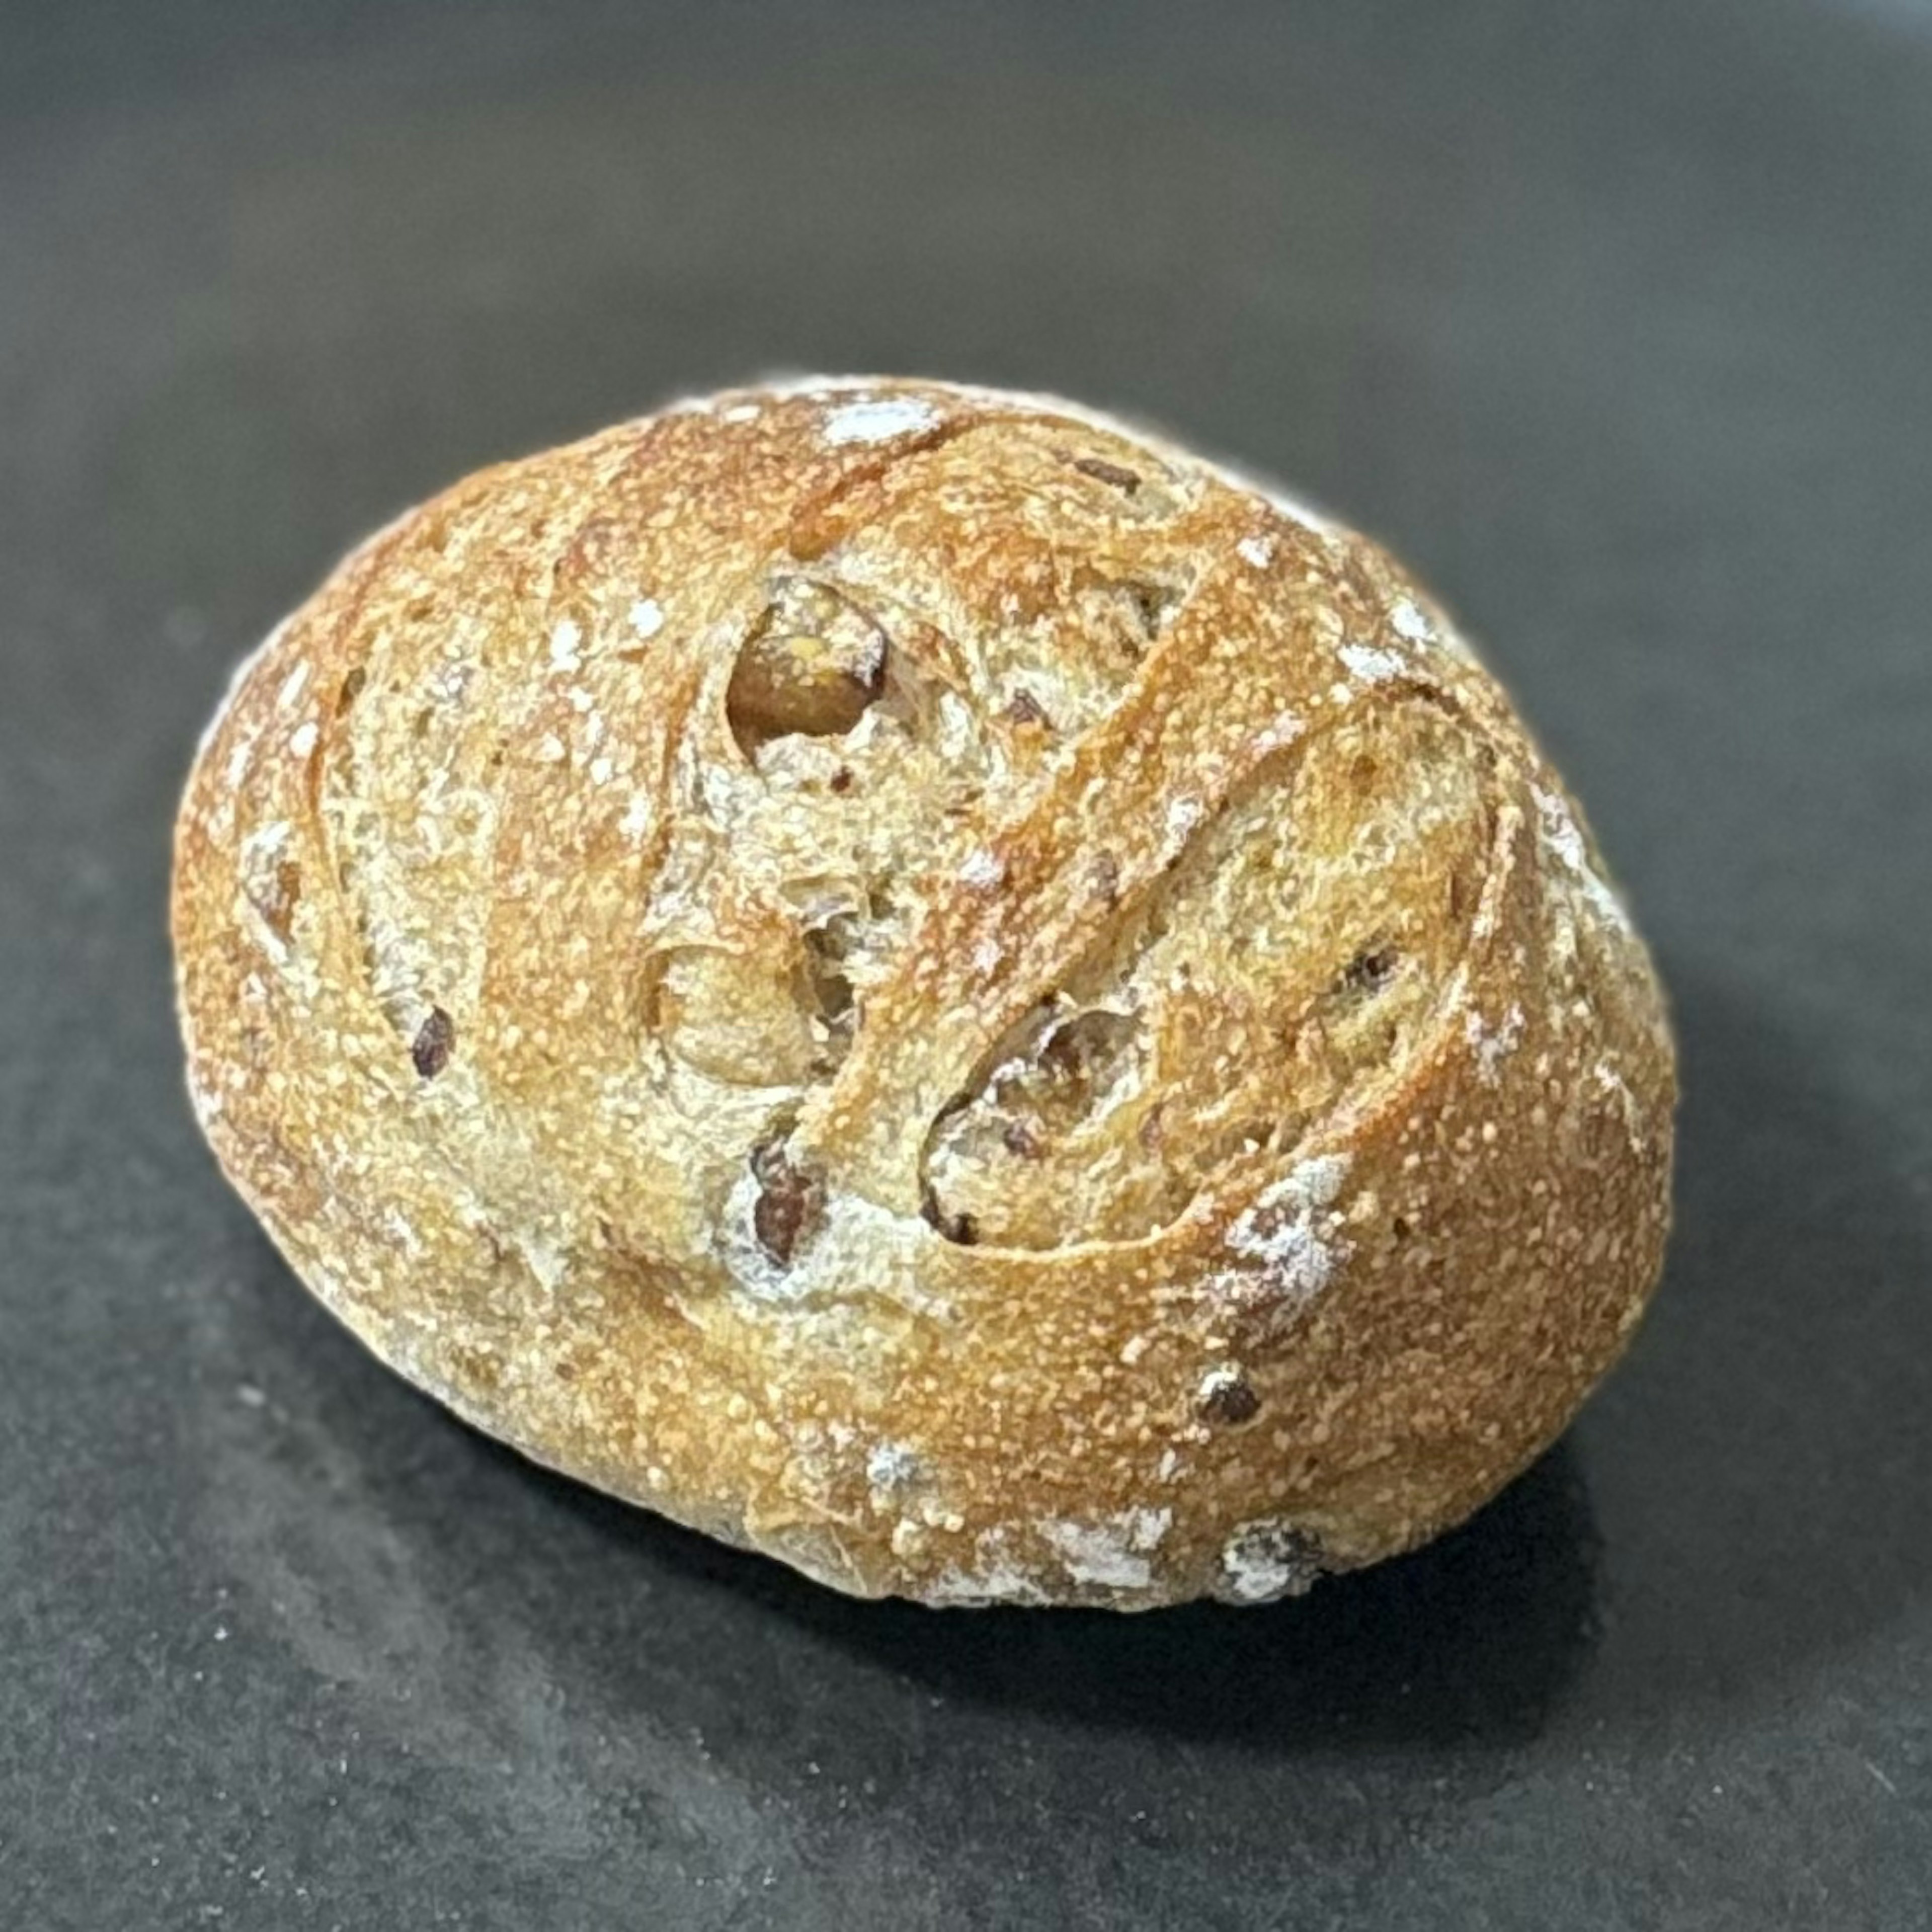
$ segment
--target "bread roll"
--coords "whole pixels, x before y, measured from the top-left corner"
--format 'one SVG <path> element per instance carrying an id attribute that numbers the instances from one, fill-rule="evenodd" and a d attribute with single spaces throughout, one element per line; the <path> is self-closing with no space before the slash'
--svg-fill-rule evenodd
<path id="1" fill-rule="evenodd" d="M 734 391 L 471 477 L 358 550 L 244 667 L 200 753 L 179 820 L 172 914 L 194 1103 L 219 1161 L 303 1280 L 386 1361 L 470 1421 L 539 1461 L 848 1591 L 942 1604 L 1258 1603 L 1414 1546 L 1467 1515 L 1547 1445 L 1628 1339 L 1658 1274 L 1667 1222 L 1674 1064 L 1656 981 L 1570 798 L 1438 607 L 1374 544 L 1162 442 L 1057 400 L 872 380 Z"/>

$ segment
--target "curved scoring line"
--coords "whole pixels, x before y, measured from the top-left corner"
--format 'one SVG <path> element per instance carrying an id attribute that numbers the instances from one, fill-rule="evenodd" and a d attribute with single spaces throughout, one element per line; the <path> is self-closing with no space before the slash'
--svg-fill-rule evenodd
<path id="1" fill-rule="evenodd" d="M 962 686 L 952 674 L 909 660 L 902 634 L 910 626 L 946 639 L 955 656 L 964 655 L 940 612 L 920 608 L 862 572 L 849 575 L 836 569 L 836 541 L 769 556 L 740 578 L 728 602 L 743 607 L 715 628 L 719 646 L 706 667 L 703 710 L 725 738 L 727 688 L 735 657 L 756 634 L 774 581 L 790 565 L 826 568 L 825 586 L 881 631 L 887 645 L 888 683 L 908 677 L 944 687 L 968 706 L 974 705 L 973 680 Z M 874 458 L 850 469 L 814 494 L 793 519 L 814 520 L 890 475 L 894 469 L 968 436 L 1030 423 L 1033 418 L 1009 408 L 994 416 L 958 416 L 900 438 Z M 1102 716 L 1110 715 L 1144 677 L 1200 593 L 1205 573 L 1192 569 L 1175 572 L 1174 598 L 1136 673 Z M 1062 735 L 1042 760 L 1041 777 L 1048 782 L 1066 770 L 1101 718 Z M 1029 789 L 1025 809 L 1009 820 L 1016 824 L 1038 804 L 1037 789 Z M 742 771 L 755 772 L 756 764 L 740 748 L 734 762 Z M 974 728 L 983 735 L 990 718 L 976 715 Z M 1186 848 L 1184 845 L 1164 862 L 1177 862 Z"/>
<path id="2" fill-rule="evenodd" d="M 1488 832 L 1482 887 L 1462 922 L 1462 940 L 1451 965 L 1441 974 L 1402 1067 L 1371 1067 L 1345 1084 L 1336 1108 L 1294 1144 L 1274 1154 L 1232 1152 L 1202 1173 L 1187 1202 L 1159 1226 L 1120 1240 L 1082 1239 L 1038 1249 L 992 1240 L 952 1241 L 935 1226 L 934 1235 L 960 1252 L 1037 1265 L 1100 1254 L 1152 1249 L 1244 1203 L 1252 1190 L 1225 1185 L 1232 1174 L 1252 1172 L 1257 1188 L 1280 1170 L 1389 1113 L 1399 1095 L 1438 1063 L 1444 1047 L 1457 1038 L 1452 1018 L 1466 1004 L 1472 962 L 1493 946 L 1500 921 L 1484 916 L 1507 884 L 1517 830 L 1505 807 L 1490 738 L 1454 694 L 1424 680 L 1406 677 L 1378 686 L 1381 694 L 1400 688 L 1464 724 L 1486 754 L 1481 782 Z M 1100 938 L 1054 976 L 1057 985 L 1077 978 L 1084 966 L 1104 954 L 1124 927 L 1146 920 L 1155 900 L 1218 827 L 1264 788 L 1287 783 L 1316 746 L 1334 735 L 1362 700 L 1356 700 L 1309 735 L 1270 752 L 1250 770 L 1216 810 L 1196 825 L 1171 860 L 1149 877 Z M 932 1117 L 922 1140 L 919 1171 L 924 1174 L 935 1137 L 944 1124 L 985 1088 L 1014 1029 L 1010 1028 L 986 1044 L 958 1093 Z M 1154 940 L 1149 935 L 1120 968 L 1120 977 L 1127 978 Z"/>
<path id="3" fill-rule="evenodd" d="M 778 374 L 710 398 L 679 399 L 662 406 L 654 416 L 710 412 L 736 398 L 766 396 L 780 400 L 877 392 L 881 397 L 912 394 L 970 404 L 988 413 L 982 418 L 1060 418 L 1144 446 L 1179 467 L 1207 472 L 1244 495 L 1255 498 L 1312 532 L 1328 537 L 1346 533 L 1347 526 L 1288 491 L 1274 480 L 1178 442 L 1166 430 L 1144 420 L 1104 411 L 1052 392 L 1010 390 L 923 376 Z"/>

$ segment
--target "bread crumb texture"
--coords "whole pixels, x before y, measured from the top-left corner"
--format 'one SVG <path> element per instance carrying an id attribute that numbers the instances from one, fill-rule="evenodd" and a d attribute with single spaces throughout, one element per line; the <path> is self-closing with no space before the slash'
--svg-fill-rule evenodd
<path id="1" fill-rule="evenodd" d="M 1574 802 L 1436 604 L 1377 547 L 1175 448 L 1065 403 L 928 382 L 832 380 L 724 393 L 471 478 L 370 540 L 244 665 L 200 751 L 178 822 L 172 913 L 193 1098 L 220 1162 L 306 1283 L 389 1364 L 473 1423 L 541 1461 L 852 1592 L 951 1604 L 1260 1603 L 1414 1545 L 1465 1516 L 1549 1444 L 1625 1342 L 1657 1277 L 1668 1216 L 1673 1060 L 1657 984 Z"/>

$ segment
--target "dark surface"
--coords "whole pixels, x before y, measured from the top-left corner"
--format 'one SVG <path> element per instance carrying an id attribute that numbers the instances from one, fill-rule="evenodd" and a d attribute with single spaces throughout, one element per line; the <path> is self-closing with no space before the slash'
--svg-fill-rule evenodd
<path id="1" fill-rule="evenodd" d="M 138 6 L 0 10 L 0 1921 L 24 1928 L 1916 1928 L 1932 1907 L 1932 16 L 1919 7 L 1542 4 L 998 9 Z M 1394 544 L 1463 612 L 1586 800 L 1667 971 L 1684 1040 L 1679 1225 L 1665 1292 L 1631 1358 L 1556 1454 L 1474 1523 L 1428 1552 L 1274 1610 L 1107 1618 L 856 1606 L 524 1467 L 392 1380 L 308 1301 L 212 1172 L 182 1099 L 163 922 L 169 817 L 193 742 L 233 659 L 367 527 L 481 461 L 581 433 L 664 395 L 778 365 L 916 370 L 1056 388 L 1139 412 L 1289 479 Z"/>

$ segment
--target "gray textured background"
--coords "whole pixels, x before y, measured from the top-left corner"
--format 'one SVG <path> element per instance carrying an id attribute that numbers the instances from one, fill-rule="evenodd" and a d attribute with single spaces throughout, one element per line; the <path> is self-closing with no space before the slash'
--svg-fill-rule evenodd
<path id="1" fill-rule="evenodd" d="M 1437 1928 L 1916 1927 L 1932 1882 L 1932 9 L 1881 4 L 886 6 L 137 5 L 0 6 L 0 1892 L 6 1924 L 38 1928 Z M 1628 1365 L 1552 1457 L 1469 1528 L 1428 1552 L 1276 1610 L 1114 1620 L 855 1606 L 522 1467 L 392 1380 L 308 1303 L 212 1172 L 181 1098 L 163 925 L 168 820 L 191 746 L 232 661 L 363 530 L 463 471 L 722 379 L 817 365 L 934 373 L 1066 389 L 1280 474 L 1394 544 L 1462 612 L 1583 796 L 1666 969 L 1684 1035 L 1681 1220 L 1664 1294 Z"/>

